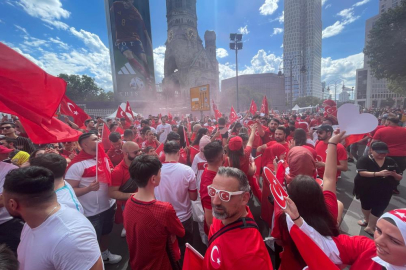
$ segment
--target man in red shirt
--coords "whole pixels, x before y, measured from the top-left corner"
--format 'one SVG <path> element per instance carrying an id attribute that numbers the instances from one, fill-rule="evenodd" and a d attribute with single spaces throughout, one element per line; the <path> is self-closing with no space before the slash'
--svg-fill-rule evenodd
<path id="1" fill-rule="evenodd" d="M 334 131 L 331 125 L 326 125 L 324 124 L 316 128 L 318 136 L 318 141 L 315 148 L 317 155 L 316 165 L 318 172 L 319 179 L 323 179 L 324 174 L 326 157 L 326 153 L 330 138 L 332 137 Z M 342 144 L 338 143 L 337 146 L 337 177 L 341 175 L 341 171 L 347 171 L 348 167 L 347 152 L 345 148 Z"/>
<path id="2" fill-rule="evenodd" d="M 272 141 L 271 141 L 259 147 L 258 146 L 257 152 L 262 152 L 266 149 L 270 147 L 274 144 L 278 143 L 282 145 L 286 148 L 287 152 L 289 151 L 289 144 L 286 142 L 287 132 L 286 128 L 284 126 L 280 126 L 276 128 L 274 138 L 276 140 Z"/>
<path id="3" fill-rule="evenodd" d="M 208 194 L 207 187 L 212 184 L 213 180 L 216 175 L 219 168 L 223 164 L 224 152 L 222 145 L 219 141 L 215 141 L 208 144 L 204 147 L 203 152 L 208 164 L 203 173 L 201 177 L 200 190 L 200 194 L 202 206 L 204 210 L 204 222 L 205 220 L 204 229 L 207 235 L 213 220 L 212 211 L 211 200 Z"/>
<path id="4" fill-rule="evenodd" d="M 375 141 L 380 141 L 384 142 L 388 145 L 389 151 L 388 157 L 394 159 L 402 173 L 406 168 L 406 129 L 402 127 L 398 126 L 399 122 L 399 118 L 395 117 L 388 117 L 386 121 L 386 127 L 380 129 L 375 132 L 372 142 Z M 400 194 L 396 187 L 394 191 L 395 194 Z"/>
<path id="5" fill-rule="evenodd" d="M 269 122 L 268 127 L 265 131 L 265 134 L 263 138 L 263 143 L 267 143 L 275 140 L 275 132 L 277 128 L 280 124 L 280 122 L 278 119 L 274 118 Z"/>
<path id="6" fill-rule="evenodd" d="M 174 209 L 170 203 L 155 200 L 154 189 L 160 184 L 162 163 L 156 157 L 147 155 L 141 155 L 130 165 L 129 170 L 131 178 L 135 181 L 138 187 L 138 192 L 131 196 L 126 205 L 124 212 L 124 227 L 128 233 L 126 238 L 130 255 L 130 265 L 133 270 L 153 269 L 168 270 L 172 270 L 171 262 L 177 262 L 180 258 L 180 253 L 177 242 L 177 237 L 183 237 L 185 233 L 183 226 L 178 218 Z M 169 250 L 165 249 L 169 243 Z"/>
<path id="7" fill-rule="evenodd" d="M 107 154 L 109 157 L 114 167 L 118 165 L 123 159 L 124 155 L 123 154 L 122 148 L 123 142 L 122 142 L 120 133 L 116 132 L 112 132 L 109 136 L 109 139 L 111 143 L 111 147 L 108 151 Z"/>
<path id="8" fill-rule="evenodd" d="M 220 167 L 213 181 L 212 185 L 208 186 L 208 193 L 211 198 L 211 202 L 213 210 L 213 223 L 210 229 L 209 238 L 209 244 L 205 255 L 202 269 L 273 269 L 272 263 L 260 233 L 251 213 L 247 205 L 250 197 L 250 187 L 246 175 L 239 169 L 228 167 Z"/>

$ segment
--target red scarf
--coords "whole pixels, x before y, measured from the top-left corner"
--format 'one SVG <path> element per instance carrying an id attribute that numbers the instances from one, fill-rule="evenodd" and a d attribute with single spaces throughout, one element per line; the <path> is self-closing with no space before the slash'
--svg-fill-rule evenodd
<path id="1" fill-rule="evenodd" d="M 66 172 L 67 172 L 70 167 L 74 164 L 85 160 L 91 159 L 95 159 L 96 156 L 91 155 L 85 152 L 83 151 L 85 150 L 81 150 L 80 153 L 73 158 L 67 167 Z"/>

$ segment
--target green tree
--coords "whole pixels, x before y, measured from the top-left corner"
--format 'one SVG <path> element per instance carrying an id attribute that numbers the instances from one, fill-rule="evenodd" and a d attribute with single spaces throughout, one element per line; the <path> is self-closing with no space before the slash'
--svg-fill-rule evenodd
<path id="1" fill-rule="evenodd" d="M 406 58 L 405 47 L 406 25 L 406 0 L 403 0 L 398 7 L 390 9 L 386 12 L 382 13 L 380 17 L 375 23 L 369 34 L 369 40 L 364 50 L 364 54 L 369 57 L 369 64 L 375 77 L 379 79 L 387 79 L 388 83 L 388 87 L 391 91 L 402 94 L 406 94 Z"/>
<path id="2" fill-rule="evenodd" d="M 318 104 L 322 104 L 322 100 L 319 98 L 311 96 L 307 96 L 305 97 L 301 97 L 296 99 L 293 103 L 294 105 L 296 104 L 300 107 L 305 107 L 314 106 Z"/>
<path id="3" fill-rule="evenodd" d="M 67 83 L 66 95 L 71 99 L 76 102 L 91 101 L 114 101 L 114 92 L 106 92 L 96 84 L 94 78 L 90 77 L 86 75 L 77 75 L 59 74 L 58 77 L 64 79 Z"/>

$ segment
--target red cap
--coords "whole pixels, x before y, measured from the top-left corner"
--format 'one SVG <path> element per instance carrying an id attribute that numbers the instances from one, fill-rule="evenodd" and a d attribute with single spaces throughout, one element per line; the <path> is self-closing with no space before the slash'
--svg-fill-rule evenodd
<path id="1" fill-rule="evenodd" d="M 237 136 L 232 138 L 231 138 L 228 144 L 228 148 L 232 151 L 234 151 L 238 150 L 242 148 L 242 144 L 243 142 L 241 137 Z"/>
<path id="2" fill-rule="evenodd" d="M 0 145 L 0 154 L 7 154 L 13 151 L 12 149 L 8 149 L 8 148 L 2 145 Z"/>

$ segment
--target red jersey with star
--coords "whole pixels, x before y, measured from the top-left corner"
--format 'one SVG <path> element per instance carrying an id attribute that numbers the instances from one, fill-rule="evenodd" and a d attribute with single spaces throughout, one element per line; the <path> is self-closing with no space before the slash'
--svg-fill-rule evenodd
<path id="1" fill-rule="evenodd" d="M 213 241 L 207 250 L 205 255 L 202 269 L 219 269 L 223 270 L 238 269 L 254 269 L 269 270 L 273 269 L 272 263 L 260 233 L 256 228 L 246 228 L 242 229 L 238 228 L 226 232 Z M 209 239 L 224 226 L 220 220 L 213 218 L 213 223 L 210 228 Z M 246 217 L 253 218 L 253 217 L 248 207 L 245 207 L 248 213 Z"/>
<path id="2" fill-rule="evenodd" d="M 326 162 L 326 153 L 328 145 L 329 144 L 322 142 L 324 141 L 318 141 L 315 148 L 317 155 L 317 159 L 316 161 Z M 343 160 L 347 160 L 347 152 L 345 148 L 342 144 L 338 143 L 337 146 L 337 165 L 340 165 L 340 161 Z M 319 178 L 323 179 L 325 168 L 321 167 L 317 169 L 319 177 Z M 337 171 L 337 177 L 341 175 L 341 171 Z"/>

